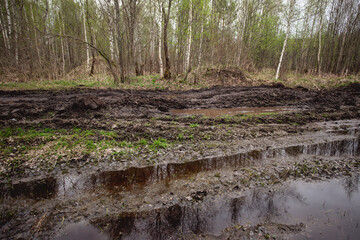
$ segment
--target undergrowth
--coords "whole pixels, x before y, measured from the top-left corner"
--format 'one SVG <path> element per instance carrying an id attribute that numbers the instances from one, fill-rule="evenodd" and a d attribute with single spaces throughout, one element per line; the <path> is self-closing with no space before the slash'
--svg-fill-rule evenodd
<path id="1" fill-rule="evenodd" d="M 190 77 L 185 80 L 182 75 L 170 80 L 164 80 L 158 75 L 130 76 L 125 83 L 115 84 L 110 75 L 103 74 L 97 74 L 90 77 L 84 74 L 77 77 L 65 78 L 57 80 L 41 80 L 19 81 L 14 82 L 10 81 L 0 82 L 0 90 L 33 90 L 37 89 L 50 90 L 56 90 L 76 88 L 109 88 L 132 89 L 178 90 L 197 89 L 219 85 L 227 86 L 242 85 L 255 85 L 281 83 L 286 86 L 291 87 L 300 86 L 311 89 L 319 89 L 339 87 L 356 82 L 360 82 L 360 76 L 351 75 L 347 76 L 339 76 L 331 74 L 324 74 L 320 76 L 313 74 L 301 74 L 294 72 L 289 72 L 282 74 L 281 78 L 277 80 L 274 79 L 275 73 L 274 69 L 264 69 L 260 71 L 250 72 L 242 71 L 248 80 L 244 82 L 240 79 L 221 77 L 214 75 L 209 77 L 206 69 L 202 69 L 199 73 L 193 73 L 197 76 L 195 80 Z M 231 71 L 232 67 L 227 70 Z"/>

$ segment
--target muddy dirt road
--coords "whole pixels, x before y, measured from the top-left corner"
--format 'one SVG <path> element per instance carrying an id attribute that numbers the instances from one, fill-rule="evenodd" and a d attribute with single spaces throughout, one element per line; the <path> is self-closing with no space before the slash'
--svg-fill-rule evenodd
<path id="1" fill-rule="evenodd" d="M 315 91 L 302 88 L 286 88 L 281 85 L 253 87 L 220 87 L 182 92 L 97 89 L 76 89 L 64 91 L 0 91 L 0 125 L 1 129 L 0 180 L 0 239 L 78 239 L 82 237 L 97 239 L 309 239 L 357 239 L 360 234 L 359 192 L 360 156 L 359 132 L 360 128 L 360 85 L 354 84 L 329 91 Z"/>
<path id="2" fill-rule="evenodd" d="M 268 107 L 283 106 L 322 111 L 331 110 L 337 110 L 341 107 L 349 108 L 359 106 L 359 87 L 357 83 L 347 87 L 326 91 L 311 91 L 301 87 L 297 88 L 286 88 L 280 84 L 272 86 L 248 87 L 216 87 L 208 89 L 180 92 L 128 90 L 108 90 L 78 89 L 62 91 L 0 91 L 0 105 L 1 109 L 0 120 L 13 120 L 20 121 L 24 119 L 46 119 L 50 116 L 68 121 L 72 119 L 77 120 L 82 124 L 83 118 L 93 117 L 98 120 L 104 120 L 115 118 L 147 117 L 168 114 L 170 109 L 196 109 L 219 108 L 250 107 Z"/>

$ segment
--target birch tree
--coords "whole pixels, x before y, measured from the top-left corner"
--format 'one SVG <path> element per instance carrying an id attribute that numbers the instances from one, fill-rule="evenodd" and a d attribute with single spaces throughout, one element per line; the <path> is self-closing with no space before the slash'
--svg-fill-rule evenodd
<path id="1" fill-rule="evenodd" d="M 2 0 L 0 4 L 0 71 L 5 77 L 15 74 L 20 78 L 57 78 L 71 72 L 91 71 L 91 63 L 95 63 L 96 56 L 100 54 L 109 71 L 104 68 L 96 68 L 104 74 L 111 74 L 117 82 L 122 81 L 129 75 L 151 74 L 156 70 L 164 79 L 170 79 L 172 75 L 188 72 L 194 64 L 198 69 L 203 66 L 216 67 L 220 66 L 237 65 L 249 71 L 270 68 L 274 69 L 278 79 L 282 68 L 303 73 L 330 73 L 342 75 L 359 73 L 360 53 L 360 36 L 360 0 L 304 0 L 295 4 L 295 0 L 227 0 L 222 1 L 208 0 L 155 0 L 51 0 Z M 299 10 L 303 20 L 296 21 Z M 281 6 L 284 1 L 288 3 L 282 10 Z"/>
<path id="2" fill-rule="evenodd" d="M 183 70 L 186 75 L 190 70 L 191 69 L 190 62 L 191 49 L 192 33 L 192 0 L 189 0 L 189 4 L 188 23 L 188 28 L 187 35 L 186 48 L 184 64 L 184 68 Z"/>
<path id="3" fill-rule="evenodd" d="M 296 0 L 289 0 L 286 12 L 286 34 L 282 49 L 278 65 L 276 73 L 275 79 L 279 79 L 280 70 L 283 59 L 284 54 L 291 29 L 291 24 L 295 17 L 295 8 Z"/>
<path id="4" fill-rule="evenodd" d="M 84 5 L 88 5 L 84 3 L 83 6 L 83 24 L 84 36 L 84 40 L 86 43 L 88 42 L 87 33 L 87 27 L 86 6 Z M 87 43 L 86 46 L 86 63 L 87 69 L 90 69 L 90 49 L 88 44 Z"/>

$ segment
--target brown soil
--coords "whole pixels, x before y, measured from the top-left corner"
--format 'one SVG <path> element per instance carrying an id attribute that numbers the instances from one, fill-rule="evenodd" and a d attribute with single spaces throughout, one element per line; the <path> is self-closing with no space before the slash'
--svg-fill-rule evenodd
<path id="1" fill-rule="evenodd" d="M 52 238 L 67 224 L 84 220 L 105 231 L 115 240 L 131 232 L 126 226 L 133 227 L 135 220 L 141 222 L 146 214 L 158 219 L 150 224 L 166 222 L 167 230 L 160 226 L 165 235 L 161 232 L 154 235 L 156 239 L 165 239 L 175 232 L 177 237 L 183 237 L 178 230 L 178 219 L 185 204 L 197 204 L 209 199 L 253 187 L 260 180 L 266 185 L 278 184 L 289 179 L 319 179 L 359 172 L 359 145 L 357 137 L 343 137 L 347 133 L 358 134 L 360 114 L 360 86 L 356 84 L 331 90 L 317 91 L 301 88 L 288 88 L 278 84 L 269 86 L 245 87 L 215 87 L 207 89 L 184 91 L 119 90 L 105 89 L 75 89 L 63 91 L 0 91 L 0 128 L 42 129 L 46 128 L 71 130 L 75 127 L 90 130 L 110 130 L 119 133 L 118 141 L 137 141 L 143 138 L 154 140 L 160 137 L 172 142 L 171 146 L 158 152 L 134 152 L 115 160 L 108 155 L 97 157 L 87 153 L 75 158 L 60 160 L 52 170 L 36 166 L 27 171 L 15 172 L 4 168 L 1 178 L 0 189 L 1 196 L 0 237 L 9 239 Z M 170 114 L 170 109 L 238 108 L 240 107 L 288 107 L 296 111 L 249 116 L 242 114 L 238 116 L 209 118 Z M 302 225 L 288 225 L 273 223 L 263 223 L 245 227 L 224 229 L 221 235 L 223 239 L 251 238 L 253 233 L 261 232 L 264 239 L 269 235 L 287 238 L 287 233 L 295 234 L 303 229 Z M 285 152 L 291 160 L 277 160 L 266 165 L 253 163 L 263 159 L 264 154 L 281 158 L 275 154 Z M 211 239 L 216 238 L 200 231 L 201 227 L 194 226 L 193 239 Z M 217 75 L 247 81 L 242 73 L 219 71 Z M 298 158 L 299 152 L 314 155 L 325 155 L 336 159 L 318 158 Z M 2 140 L 5 145 L 19 144 L 10 137 Z M 65 191 L 73 182 L 77 182 L 71 190 Z M 236 165 L 236 170 L 223 168 Z M 179 141 L 179 133 L 183 133 L 183 141 Z M 350 119 L 356 123 L 342 124 Z M 2 166 L 8 159 L 0 158 Z M 213 157 L 229 155 L 226 159 Z M 12 158 L 21 157 L 13 153 Z"/>
<path id="2" fill-rule="evenodd" d="M 99 121 L 114 118 L 139 118 L 169 115 L 169 109 L 202 108 L 221 108 L 286 106 L 302 108 L 319 113 L 326 111 L 348 112 L 350 114 L 356 114 L 360 104 L 360 92 L 357 84 L 348 87 L 325 91 L 312 91 L 302 88 L 287 88 L 281 85 L 270 86 L 248 87 L 215 87 L 208 89 L 196 90 L 183 92 L 114 90 L 78 89 L 63 91 L 0 91 L 0 111 L 1 126 L 20 125 L 22 120 L 32 120 L 47 119 L 52 115 L 52 123 L 56 125 L 73 120 L 85 128 L 91 128 L 87 122 L 94 117 Z"/>

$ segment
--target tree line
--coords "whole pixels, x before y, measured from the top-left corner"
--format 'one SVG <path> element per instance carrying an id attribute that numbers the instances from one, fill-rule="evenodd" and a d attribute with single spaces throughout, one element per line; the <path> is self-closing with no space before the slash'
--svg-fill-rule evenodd
<path id="1" fill-rule="evenodd" d="M 186 75 L 192 70 L 207 66 L 229 65 L 236 66 L 249 70 L 258 70 L 264 68 L 272 68 L 277 70 L 276 79 L 282 70 L 290 70 L 302 73 L 311 73 L 315 74 L 330 73 L 342 75 L 358 73 L 360 64 L 360 0 L 1 0 L 0 5 L 0 75 L 11 72 L 16 73 L 26 79 L 39 78 L 60 78 L 85 62 L 89 73 L 93 75 L 95 59 L 101 56 L 116 82 L 125 82 L 128 76 L 158 73 L 166 79 L 182 74 Z"/>

